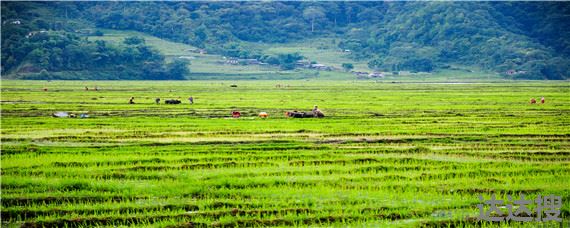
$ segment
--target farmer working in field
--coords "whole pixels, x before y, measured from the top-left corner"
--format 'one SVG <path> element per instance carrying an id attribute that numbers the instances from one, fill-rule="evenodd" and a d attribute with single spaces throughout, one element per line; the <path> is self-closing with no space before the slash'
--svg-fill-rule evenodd
<path id="1" fill-rule="evenodd" d="M 530 103 L 531 104 L 536 104 L 536 99 L 535 98 L 531 98 Z"/>
<path id="2" fill-rule="evenodd" d="M 324 117 L 324 114 L 319 110 L 317 105 L 315 105 L 312 111 L 313 117 L 321 118 Z"/>
<path id="3" fill-rule="evenodd" d="M 543 104 L 545 103 L 545 99 L 543 96 L 540 101 L 542 105 Z"/>
<path id="4" fill-rule="evenodd" d="M 315 115 L 319 112 L 321 111 L 319 110 L 317 105 L 316 104 L 312 110 L 313 114 Z"/>
<path id="5" fill-rule="evenodd" d="M 135 104 L 134 99 L 134 97 L 131 97 L 129 101 L 129 104 Z"/>
<path id="6" fill-rule="evenodd" d="M 188 99 L 190 104 L 191 104 L 195 103 L 193 102 L 193 98 L 191 95 Z"/>
<path id="7" fill-rule="evenodd" d="M 155 100 L 156 104 L 160 104 L 160 100 L 162 100 L 160 98 L 156 98 Z"/>

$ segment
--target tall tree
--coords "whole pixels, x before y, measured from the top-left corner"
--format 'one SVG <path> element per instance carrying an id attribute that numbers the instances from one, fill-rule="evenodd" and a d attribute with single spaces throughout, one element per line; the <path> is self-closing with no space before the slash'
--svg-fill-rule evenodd
<path id="1" fill-rule="evenodd" d="M 311 21 L 311 32 L 314 32 L 314 28 L 315 20 L 319 18 L 321 18 L 325 16 L 324 10 L 320 7 L 316 6 L 312 6 L 307 8 L 303 11 L 303 17 Z"/>

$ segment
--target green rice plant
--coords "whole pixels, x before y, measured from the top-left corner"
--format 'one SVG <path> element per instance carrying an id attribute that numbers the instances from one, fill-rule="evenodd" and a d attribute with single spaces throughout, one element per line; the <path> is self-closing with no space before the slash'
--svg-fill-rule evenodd
<path id="1" fill-rule="evenodd" d="M 567 82 L 517 82 L 458 84 L 358 82 L 346 81 L 240 81 L 238 88 L 231 88 L 225 81 L 149 82 L 2 81 L 2 130 L 1 131 L 2 217 L 8 226 L 139 226 L 317 226 L 513 226 L 526 224 L 475 223 L 479 193 L 487 199 L 493 193 L 505 200 L 509 194 L 516 198 L 524 194 L 530 198 L 551 194 L 562 196 L 561 218 L 568 222 L 569 153 L 570 87 Z M 286 111 L 311 109 L 316 103 L 328 117 L 321 119 L 289 119 L 282 114 Z M 154 103 L 154 97 L 184 97 L 195 96 L 195 104 L 167 105 Z M 57 111 L 90 112 L 90 118 L 53 118 L 50 114 Z M 529 105 L 526 99 L 540 93 L 548 98 L 547 104 Z M 242 110 L 243 118 L 230 118 L 231 110 Z M 102 89 L 92 93 L 81 89 L 95 84 Z M 136 95 L 138 103 L 130 106 L 124 100 Z M 259 119 L 256 114 L 262 111 L 269 113 L 269 119 Z M 290 84 L 285 88 L 276 88 L 274 84 Z M 51 87 L 47 93 L 40 89 L 45 86 Z"/>

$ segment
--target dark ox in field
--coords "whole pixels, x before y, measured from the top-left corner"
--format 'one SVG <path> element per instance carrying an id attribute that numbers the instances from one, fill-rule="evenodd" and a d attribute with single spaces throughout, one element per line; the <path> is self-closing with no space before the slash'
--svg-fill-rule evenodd
<path id="1" fill-rule="evenodd" d="M 179 100 L 165 100 L 165 104 L 179 104 L 182 102 Z"/>
<path id="2" fill-rule="evenodd" d="M 315 112 L 300 112 L 295 111 L 291 112 L 287 112 L 284 114 L 288 117 L 297 118 L 311 118 L 315 117 L 317 118 L 321 118 L 325 117 L 323 113 L 319 111 Z"/>

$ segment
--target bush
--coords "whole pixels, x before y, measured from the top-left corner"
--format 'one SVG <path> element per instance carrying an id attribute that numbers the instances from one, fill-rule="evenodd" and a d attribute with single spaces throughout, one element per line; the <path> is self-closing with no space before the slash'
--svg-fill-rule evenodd
<path id="1" fill-rule="evenodd" d="M 349 71 L 353 69 L 354 68 L 353 64 L 349 63 L 342 63 L 342 66 L 345 71 Z"/>
<path id="2" fill-rule="evenodd" d="M 123 42 L 128 45 L 135 45 L 144 44 L 145 42 L 144 38 L 142 38 L 137 36 L 134 36 L 130 37 L 126 37 Z"/>

